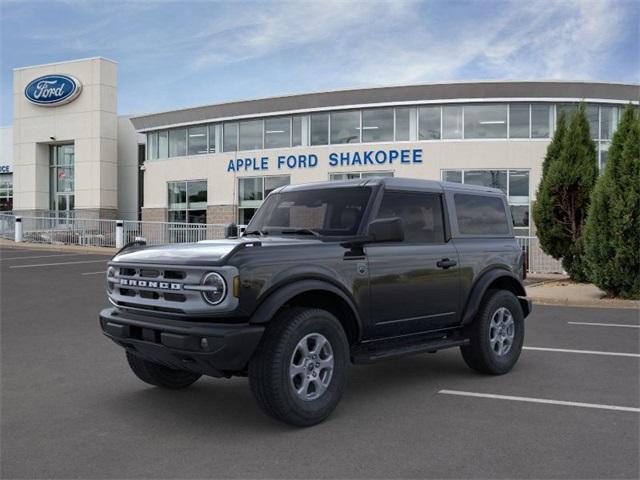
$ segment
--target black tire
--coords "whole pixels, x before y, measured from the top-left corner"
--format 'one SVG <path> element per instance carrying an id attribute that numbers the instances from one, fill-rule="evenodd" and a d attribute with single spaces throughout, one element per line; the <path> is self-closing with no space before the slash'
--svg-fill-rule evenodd
<path id="1" fill-rule="evenodd" d="M 202 375 L 195 373 L 181 370 L 177 370 L 148 361 L 127 351 L 126 353 L 127 360 L 131 369 L 139 379 L 149 384 L 160 387 L 171 389 L 182 389 L 191 385 L 199 379 Z"/>
<path id="2" fill-rule="evenodd" d="M 309 308 L 291 308 L 280 311 L 269 325 L 260 343 L 249 364 L 249 378 L 251 389 L 261 409 L 268 415 L 276 419 L 292 425 L 306 427 L 322 422 L 336 407 L 342 395 L 346 379 L 346 369 L 349 359 L 349 346 L 344 330 L 335 316 L 324 310 Z M 299 344 L 305 337 L 320 334 L 329 342 L 333 355 L 333 370 L 328 385 L 317 399 L 300 399 L 294 388 L 294 382 L 301 381 L 298 377 L 291 379 L 289 369 Z M 317 372 L 318 379 L 329 370 Z"/>
<path id="3" fill-rule="evenodd" d="M 511 370 L 519 358 L 522 349 L 524 338 L 524 318 L 521 306 L 517 298 L 512 292 L 504 290 L 490 290 L 486 294 L 478 313 L 469 329 L 470 341 L 468 345 L 461 347 L 462 356 L 468 366 L 477 371 L 488 374 L 499 375 L 504 374 Z M 507 309 L 511 314 L 513 320 L 514 330 L 513 340 L 510 347 L 506 353 L 500 355 L 494 348 L 500 349 L 499 345 L 492 347 L 491 340 L 492 331 L 491 326 L 492 318 L 503 308 Z"/>

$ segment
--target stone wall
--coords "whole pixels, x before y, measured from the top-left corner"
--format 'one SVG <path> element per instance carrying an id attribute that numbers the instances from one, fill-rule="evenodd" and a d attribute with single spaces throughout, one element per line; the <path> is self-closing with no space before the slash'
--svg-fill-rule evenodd
<path id="1" fill-rule="evenodd" d="M 237 205 L 207 205 L 207 224 L 228 224 L 236 222 Z"/>

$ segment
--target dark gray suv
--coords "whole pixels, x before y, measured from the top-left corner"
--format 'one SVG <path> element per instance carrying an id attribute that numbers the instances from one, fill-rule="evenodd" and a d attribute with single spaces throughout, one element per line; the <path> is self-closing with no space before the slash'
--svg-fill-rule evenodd
<path id="1" fill-rule="evenodd" d="M 112 258 L 107 271 L 107 290 L 112 307 L 100 312 L 102 332 L 125 350 L 130 367 L 141 380 L 156 386 L 175 389 L 188 387 L 203 375 L 216 377 L 247 376 L 260 408 L 277 419 L 303 427 L 323 421 L 337 406 L 345 385 L 347 366 L 458 346 L 467 365 L 487 374 L 504 374 L 514 366 L 521 352 L 524 335 L 524 319 L 532 310 L 521 281 L 524 275 L 523 253 L 515 241 L 509 207 L 503 193 L 496 189 L 402 178 L 373 178 L 282 187 L 269 194 L 241 237 L 187 244 L 160 246 L 128 245 Z"/>

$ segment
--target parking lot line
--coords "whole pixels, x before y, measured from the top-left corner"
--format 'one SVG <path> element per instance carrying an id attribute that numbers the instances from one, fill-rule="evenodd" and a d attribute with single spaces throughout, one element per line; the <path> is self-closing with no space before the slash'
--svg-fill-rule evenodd
<path id="1" fill-rule="evenodd" d="M 565 353 L 589 354 L 596 355 L 616 356 L 640 358 L 640 354 L 632 353 L 609 352 L 601 351 L 582 350 L 572 349 L 549 348 L 537 347 L 523 347 L 523 350 L 542 351 Z"/>
<path id="2" fill-rule="evenodd" d="M 24 268 L 30 268 L 50 266 L 69 265 L 77 264 L 98 263 L 106 263 L 107 260 L 96 260 L 80 261 L 68 262 L 52 263 L 42 264 L 26 265 L 22 265 L 10 266 L 9 269 Z"/>
<path id="3" fill-rule="evenodd" d="M 640 413 L 640 408 L 634 407 L 619 406 L 567 401 L 528 397 L 502 395 L 496 394 L 490 394 L 464 391 L 450 390 L 440 390 L 438 393 L 442 394 L 493 399 L 525 402 L 557 405 L 599 409 L 634 412 L 635 413 Z"/>
<path id="4" fill-rule="evenodd" d="M 68 253 L 66 254 L 54 254 L 44 255 L 26 256 L 16 257 L 0 258 L 0 261 L 15 260 L 31 259 L 42 258 L 56 257 L 71 256 L 77 256 L 86 255 L 86 253 Z"/>
<path id="5" fill-rule="evenodd" d="M 103 274 L 107 272 L 105 271 L 98 271 L 94 272 L 87 272 L 81 274 L 83 275 L 88 275 Z"/>
<path id="6" fill-rule="evenodd" d="M 580 325 L 601 326 L 611 327 L 632 328 L 640 328 L 640 325 L 620 324 L 597 323 L 595 322 L 573 322 L 569 321 L 568 324 L 575 325 Z"/>

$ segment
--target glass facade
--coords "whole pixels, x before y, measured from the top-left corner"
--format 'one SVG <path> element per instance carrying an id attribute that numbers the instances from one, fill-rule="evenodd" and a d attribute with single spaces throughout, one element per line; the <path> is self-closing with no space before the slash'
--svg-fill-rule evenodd
<path id="1" fill-rule="evenodd" d="M 4 173 L 0 175 L 0 211 L 11 211 L 13 208 L 13 173 Z"/>
<path id="2" fill-rule="evenodd" d="M 294 147 L 408 141 L 468 140 L 489 139 L 549 139 L 553 133 L 555 120 L 560 112 L 571 114 L 578 108 L 576 103 L 506 103 L 449 104 L 412 107 L 385 107 L 315 113 L 303 115 L 283 116 L 219 123 L 156 131 L 147 133 L 147 161 L 187 155 Z M 599 143 L 599 151 L 605 152 L 619 120 L 621 107 L 608 104 L 587 104 L 585 107 L 593 139 Z M 600 155 L 601 166 L 606 157 L 605 153 Z"/>
<path id="3" fill-rule="evenodd" d="M 441 106 L 430 106 L 428 107 L 423 107 L 418 109 L 419 118 L 418 139 L 421 140 L 439 140 L 441 137 Z"/>
<path id="4" fill-rule="evenodd" d="M 69 218 L 73 216 L 73 212 L 75 208 L 75 190 L 74 186 L 75 172 L 75 149 L 74 144 L 68 144 L 64 145 L 50 145 L 49 150 L 50 180 L 50 210 L 54 211 L 61 218 Z"/>
<path id="5" fill-rule="evenodd" d="M 504 169 L 484 170 L 470 169 L 466 170 L 442 170 L 442 181 L 477 185 L 501 189 L 507 195 L 512 215 L 515 235 L 526 236 L 530 235 L 530 187 L 529 170 L 520 169 L 508 170 Z"/>
<path id="6" fill-rule="evenodd" d="M 170 222 L 191 223 L 206 223 L 207 193 L 207 180 L 197 180 L 195 181 L 177 181 L 168 183 L 168 219 Z"/>
<path id="7" fill-rule="evenodd" d="M 340 112 L 334 112 L 330 114 L 330 143 L 333 144 L 360 143 L 360 132 L 361 128 L 360 123 L 360 111 L 342 111 Z"/>
<path id="8" fill-rule="evenodd" d="M 238 179 L 238 190 L 239 194 L 238 203 L 239 207 L 238 212 L 238 225 L 247 225 L 265 198 L 275 189 L 282 186 L 290 184 L 290 176 L 268 176 L 266 177 L 246 177 Z"/>
<path id="9" fill-rule="evenodd" d="M 367 172 L 355 172 L 333 173 L 329 173 L 329 180 L 345 180 L 366 178 L 377 177 L 393 177 L 394 175 L 393 171 L 369 171 Z"/>
<path id="10" fill-rule="evenodd" d="M 362 142 L 366 143 L 381 142 L 389 142 L 394 140 L 394 108 L 380 108 L 378 109 L 367 109 L 362 111 Z"/>

